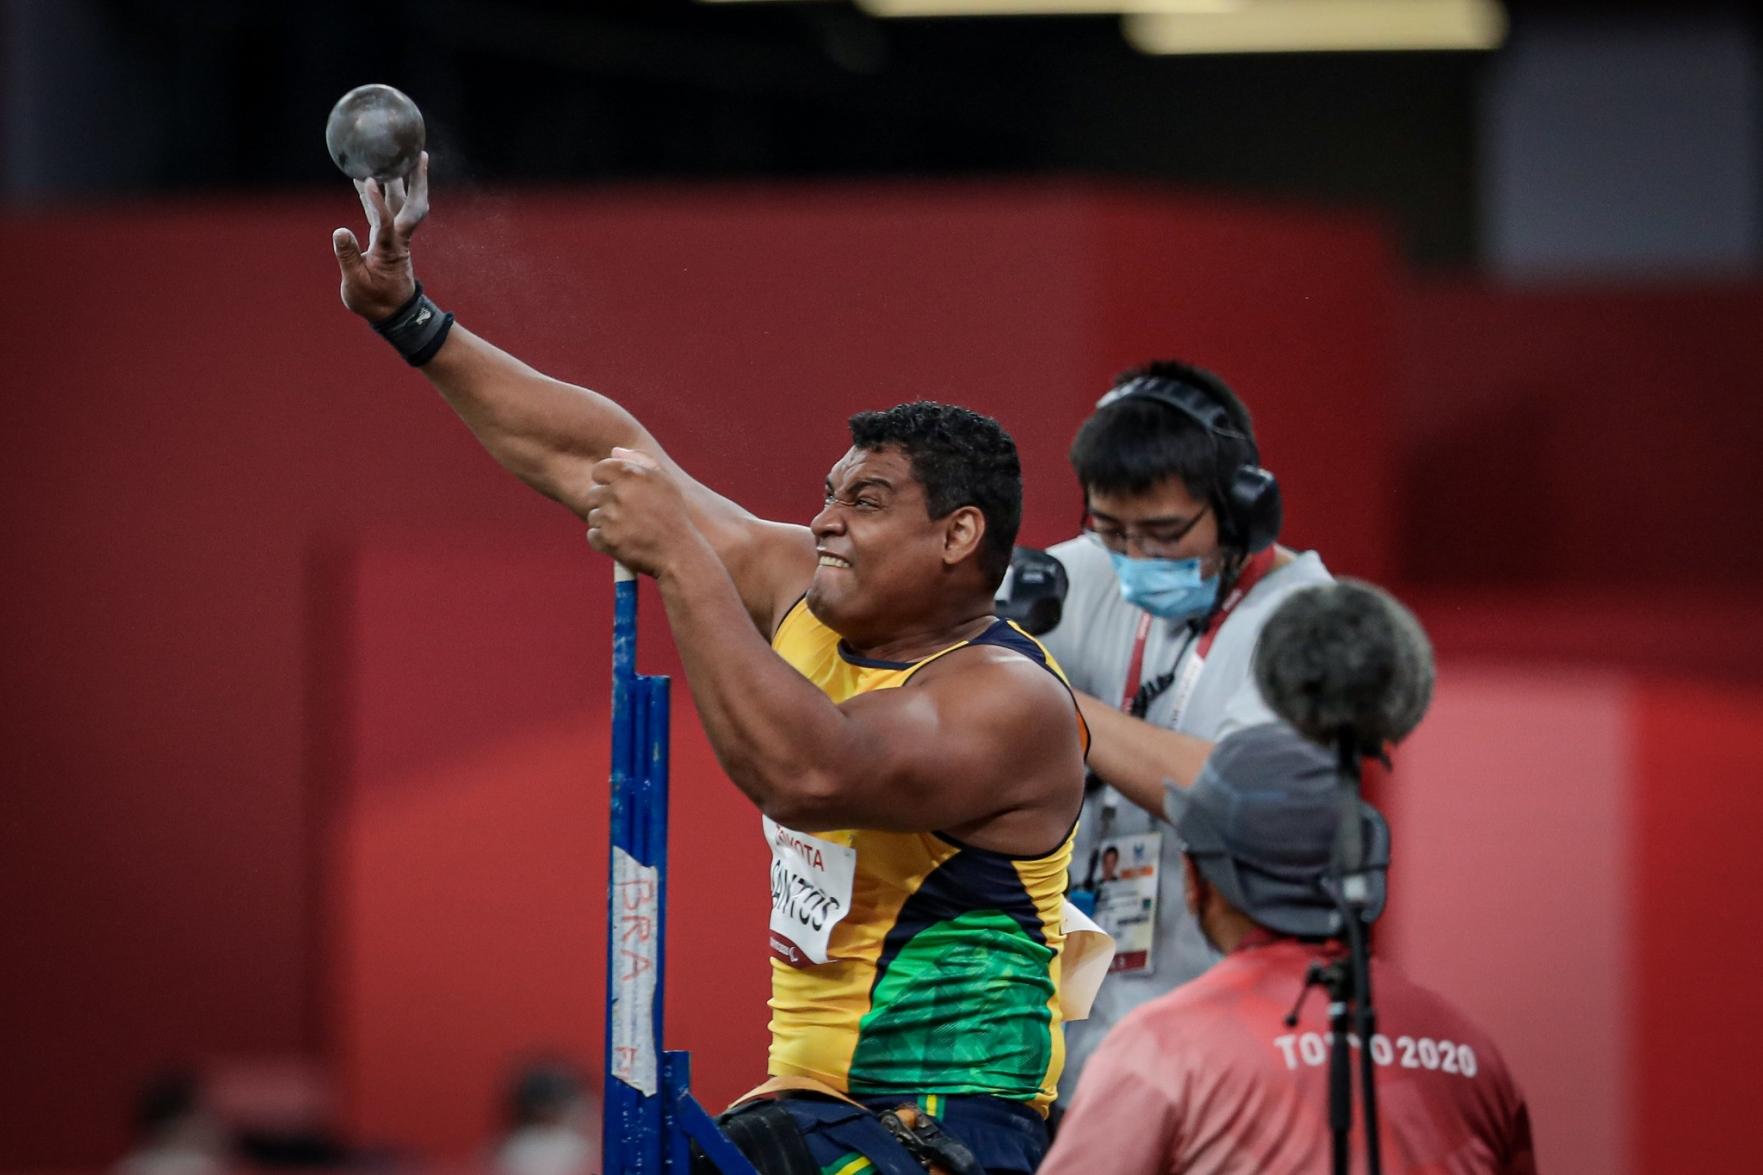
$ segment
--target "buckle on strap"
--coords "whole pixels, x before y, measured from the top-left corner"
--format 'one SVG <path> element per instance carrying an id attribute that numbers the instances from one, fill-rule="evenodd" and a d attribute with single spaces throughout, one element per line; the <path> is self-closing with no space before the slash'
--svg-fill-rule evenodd
<path id="1" fill-rule="evenodd" d="M 935 1117 L 920 1111 L 915 1105 L 908 1104 L 876 1114 L 879 1120 L 905 1149 L 934 1175 L 986 1175 L 971 1151 L 961 1142 L 944 1131 Z"/>

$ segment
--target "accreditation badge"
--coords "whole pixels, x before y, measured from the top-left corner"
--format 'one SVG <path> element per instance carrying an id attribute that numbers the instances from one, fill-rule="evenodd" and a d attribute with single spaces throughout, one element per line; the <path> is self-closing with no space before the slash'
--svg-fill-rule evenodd
<path id="1" fill-rule="evenodd" d="M 768 928 L 771 955 L 797 968 L 828 962 L 830 937 L 834 926 L 849 913 L 854 885 L 856 850 L 828 839 L 795 831 L 763 816 L 763 828 L 772 854 L 771 873 L 772 908 Z"/>
<path id="2" fill-rule="evenodd" d="M 1094 922 L 1115 940 L 1115 953 L 1109 968 L 1111 973 L 1149 974 L 1153 971 L 1162 832 L 1154 831 L 1100 838 L 1094 848 L 1095 858 L 1088 887 L 1094 894 Z"/>

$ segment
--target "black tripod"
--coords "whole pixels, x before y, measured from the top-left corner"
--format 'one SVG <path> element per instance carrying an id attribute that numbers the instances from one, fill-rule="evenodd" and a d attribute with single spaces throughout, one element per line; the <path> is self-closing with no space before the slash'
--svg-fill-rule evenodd
<path id="1" fill-rule="evenodd" d="M 1376 1017 L 1372 999 L 1368 938 L 1372 897 L 1361 807 L 1361 755 L 1355 740 L 1344 734 L 1337 742 L 1339 778 L 1337 828 L 1330 870 L 1318 883 L 1336 906 L 1348 952 L 1331 963 L 1311 963 L 1298 1004 L 1313 985 L 1328 991 L 1331 1044 L 1329 1072 L 1329 1114 L 1332 1148 L 1332 1169 L 1335 1175 L 1348 1175 L 1352 1117 L 1352 1046 L 1359 1048 L 1362 1117 L 1365 1131 L 1368 1175 L 1381 1175 L 1381 1153 L 1376 1102 L 1374 1043 L 1376 1036 Z M 1298 1007 L 1285 1019 L 1289 1028 L 1297 1025 Z"/>

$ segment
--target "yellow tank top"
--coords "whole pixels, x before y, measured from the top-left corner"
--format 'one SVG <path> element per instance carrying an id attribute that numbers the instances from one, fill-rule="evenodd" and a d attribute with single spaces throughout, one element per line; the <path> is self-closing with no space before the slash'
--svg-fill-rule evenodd
<path id="1" fill-rule="evenodd" d="M 1028 1103 L 1044 1113 L 1054 1097 L 1064 1052 L 1059 1004 L 1060 966 L 1064 947 L 1061 908 L 1075 828 L 1045 856 L 1022 858 L 968 846 L 944 834 L 852 830 L 804 834 L 765 821 L 773 854 L 772 973 L 770 1074 L 810 1076 L 859 1097 L 928 1094 L 983 1094 Z M 804 599 L 786 615 L 771 643 L 775 650 L 837 703 L 867 691 L 904 686 L 923 665 L 969 644 L 994 644 L 1019 652 L 1066 680 L 1044 647 L 1014 625 L 1000 620 L 982 635 L 911 663 L 861 659 L 809 612 Z"/>

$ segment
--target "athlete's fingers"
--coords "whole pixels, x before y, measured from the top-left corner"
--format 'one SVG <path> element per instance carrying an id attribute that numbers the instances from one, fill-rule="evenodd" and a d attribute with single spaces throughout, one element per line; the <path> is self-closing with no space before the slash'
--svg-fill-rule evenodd
<path id="1" fill-rule="evenodd" d="M 426 151 L 420 155 L 418 164 L 410 180 L 405 201 L 395 217 L 395 226 L 406 239 L 425 218 L 429 209 L 428 165 L 429 157 Z"/>

